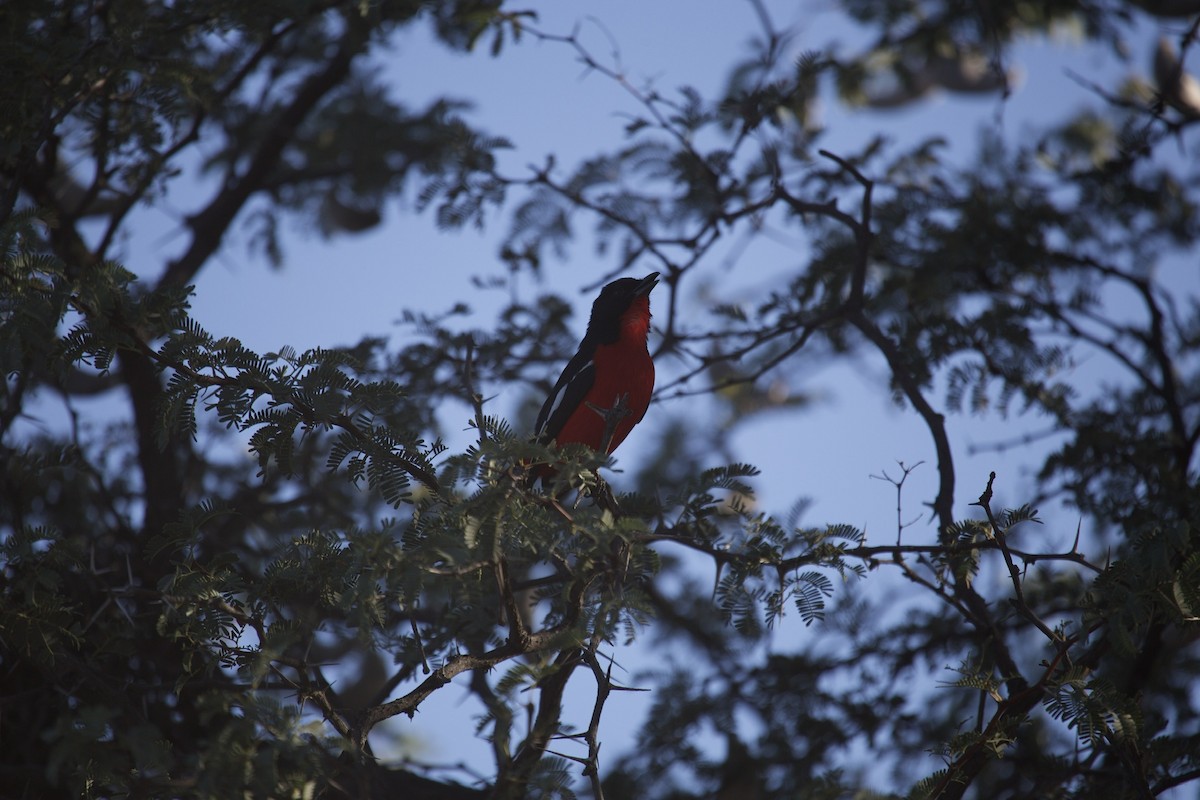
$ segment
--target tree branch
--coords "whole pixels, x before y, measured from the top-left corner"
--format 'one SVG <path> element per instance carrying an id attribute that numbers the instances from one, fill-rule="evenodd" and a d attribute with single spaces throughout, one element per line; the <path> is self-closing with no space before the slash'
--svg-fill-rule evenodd
<path id="1" fill-rule="evenodd" d="M 369 39 L 369 31 L 353 12 L 344 15 L 346 31 L 337 50 L 321 70 L 309 76 L 299 89 L 289 105 L 283 109 L 263 136 L 244 171 L 235 175 L 232 167 L 223 187 L 204 209 L 187 219 L 192 232 L 191 245 L 182 255 L 170 262 L 157 283 L 157 288 L 177 287 L 187 284 L 219 246 L 228 227 L 252 195 L 261 188 L 270 174 L 276 167 L 299 127 L 325 97 L 348 77 L 353 60 L 361 53 Z"/>
<path id="2" fill-rule="evenodd" d="M 1006 564 L 1014 588 L 1017 610 L 1053 643 L 1058 644 L 1064 641 L 1063 637 L 1054 632 L 1033 610 L 1028 604 L 1024 595 L 1020 573 L 1013 560 L 1006 538 L 1006 531 L 997 523 L 990 506 L 993 484 L 996 474 L 993 470 L 990 474 L 986 488 L 974 505 L 982 506 L 990 525 L 993 536 Z"/>

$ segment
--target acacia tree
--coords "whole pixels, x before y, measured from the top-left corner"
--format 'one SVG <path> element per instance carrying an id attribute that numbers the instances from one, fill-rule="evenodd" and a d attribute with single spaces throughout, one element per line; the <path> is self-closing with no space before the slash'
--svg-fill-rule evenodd
<path id="1" fill-rule="evenodd" d="M 1193 459 L 1199 437 L 1196 297 L 1180 295 L 1171 257 L 1195 252 L 1197 183 L 1194 121 L 1185 67 L 1200 21 L 1195 3 L 992 4 L 843 2 L 868 42 L 853 55 L 818 51 L 799 57 L 759 4 L 760 45 L 717 97 L 639 89 L 573 38 L 535 30 L 530 15 L 492 3 L 314 3 L 292 8 L 200 1 L 166 9 L 154 4 L 11 3 L 5 8 L 3 197 L 3 612 L 0 616 L 4 793 L 14 796 L 527 796 L 684 797 L 841 796 L 886 782 L 914 796 L 1148 797 L 1200 780 L 1197 623 L 1200 580 Z M 740 419 L 780 403 L 765 387 L 815 361 L 872 353 L 884 367 L 896 402 L 925 426 L 937 463 L 927 530 L 899 525 L 895 542 L 874 543 L 849 524 L 814 528 L 753 509 L 749 465 L 708 463 L 707 453 L 728 451 L 727 429 L 713 427 L 700 454 L 676 424 L 661 425 L 661 459 L 645 465 L 617 506 L 591 502 L 603 457 L 531 443 L 483 399 L 500 383 L 544 384 L 572 347 L 561 298 L 514 301 L 497 322 L 466 333 L 439 315 L 417 316 L 421 335 L 394 351 L 372 338 L 350 348 L 260 354 L 188 318 L 187 287 L 240 219 L 281 262 L 276 224 L 285 214 L 312 214 L 327 231 L 373 227 L 380 201 L 418 180 L 441 225 L 473 224 L 511 207 L 505 268 L 537 272 L 591 220 L 616 274 L 636 264 L 664 274 L 657 349 L 685 365 L 659 393 L 706 392 Z M 578 167 L 503 174 L 493 154 L 505 141 L 478 133 L 449 100 L 414 113 L 370 77 L 376 47 L 397 27 L 428 19 L 449 47 L 538 36 L 627 88 L 637 109 L 624 141 Z M 944 157 L 937 138 L 902 147 L 877 139 L 851 153 L 822 140 L 809 111 L 822 94 L 854 107 L 918 105 L 931 89 L 992 94 L 1003 103 L 1015 40 L 1071 23 L 1118 54 L 1149 13 L 1176 20 L 1156 88 L 1080 89 L 1091 105 L 1018 143 L 987 134 L 966 167 Z M 494 760 L 479 781 L 377 760 L 369 736 L 384 720 L 408 715 L 457 678 L 478 701 Z M 993 485 L 961 486 L 946 414 L 1014 412 L 1044 417 L 1055 436 L 1027 506 L 994 506 Z M 182 223 L 188 245 L 153 278 L 139 282 L 110 258 L 135 206 L 161 198 L 202 138 L 212 195 Z M 717 245 L 773 226 L 812 243 L 785 286 L 741 304 L 699 308 L 688 290 L 718 271 Z M 598 723 L 618 682 L 611 665 L 628 639 L 666 641 L 687 653 L 688 666 L 637 678 L 655 699 L 635 752 L 600 762 Z M 1038 520 L 1034 502 L 1067 499 L 1083 517 L 1073 547 L 1054 553 L 1009 539 L 1012 528 Z M 460 400 L 475 425 L 471 446 L 452 452 L 441 442 L 434 408 Z M 796 649 L 755 648 L 791 607 L 815 633 Z M 884 626 L 890 600 L 870 588 L 891 571 L 912 586 L 911 613 Z M 1072 363 L 1103 356 L 1120 374 L 1103 393 L 1075 384 Z M 65 402 L 75 424 L 50 434 L 22 422 L 52 395 Z M 117 396 L 128 408 L 113 424 L 89 426 L 85 398 Z M 563 716 L 569 685 L 595 698 L 588 719 Z M 526 464 L 559 461 L 555 485 L 530 487 Z M 718 568 L 717 590 L 686 570 L 683 552 Z M 851 757 L 862 746 L 878 752 L 873 774 Z M 230 456 L 221 442 L 248 443 L 254 463 Z M 973 517 L 954 516 L 964 497 L 976 499 Z M 933 775 L 922 764 L 931 750 L 945 760 Z"/>

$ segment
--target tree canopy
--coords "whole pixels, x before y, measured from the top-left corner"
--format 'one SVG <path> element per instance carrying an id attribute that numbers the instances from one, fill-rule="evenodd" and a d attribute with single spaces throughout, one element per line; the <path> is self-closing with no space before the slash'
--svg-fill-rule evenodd
<path id="1" fill-rule="evenodd" d="M 641 84 L 570 31 L 544 29 L 527 6 L 490 0 L 271 3 L 9 0 L 0 13 L 0 365 L 0 797 L 830 798 L 851 796 L 1169 798 L 1200 783 L 1200 291 L 1196 288 L 1200 146 L 1200 2 L 839 2 L 846 42 L 780 26 L 767 1 L 720 10 L 753 17 L 759 34 L 718 93 Z M 356 345 L 260 352 L 188 315 L 192 285 L 240 231 L 258 259 L 287 270 L 285 222 L 299 220 L 329 238 L 384 226 L 386 201 L 403 195 L 439 227 L 504 231 L 482 286 L 509 290 L 495 319 L 470 314 L 472 286 L 451 309 L 421 306 L 421 276 L 410 275 L 409 336 L 395 344 L 368 330 Z M 864 533 L 857 507 L 813 525 L 798 490 L 793 514 L 770 513 L 755 501 L 756 469 L 732 440 L 746 420 L 808 413 L 797 375 L 856 359 L 879 370 L 895 408 L 920 424 L 931 454 L 929 496 L 914 495 L 912 457 L 880 475 L 894 487 L 895 531 Z M 635 435 L 652 442 L 612 503 L 601 483 L 613 460 L 577 447 L 558 452 L 528 437 L 529 416 L 576 345 L 569 299 L 527 288 L 590 243 L 611 275 L 660 272 L 652 346 L 660 374 L 657 401 Z M 576 165 L 545 157 L 521 171 L 501 159 L 513 143 L 452 97 L 407 103 L 379 69 L 396 34 L 415 25 L 485 68 L 534 41 L 556 65 L 576 63 L 627 93 L 625 135 Z M 992 128 L 965 142 L 931 129 L 910 142 L 888 137 L 886 109 L 919 115 L 937 95 L 985 97 L 1000 111 L 1022 87 L 1019 46 L 1069 35 L 1099 47 L 1111 85 L 1076 75 L 1077 97 L 1016 137 Z M 454 684 L 470 694 L 460 733 L 487 742 L 489 763 L 427 764 L 414 755 L 425 703 Z M 1029 481 L 999 471 L 977 486 L 964 480 L 955 418 L 1017 421 L 1011 447 L 1038 459 Z M 190 195 L 176 251 L 148 276 L 119 263 L 135 210 Z M 619 693 L 649 690 L 631 747 L 603 746 L 601 726 Z M 798 243 L 769 286 L 746 281 L 745 247 L 770 235 Z M 869 134 L 842 145 L 821 120 L 824 104 Z M 632 647 L 653 653 L 656 668 L 629 674 L 620 665 Z M 493 389 L 526 386 L 527 407 L 502 408 Z M 1149 80 L 1129 58 L 1160 36 Z M 711 420 L 673 410 L 682 396 L 701 397 Z M 554 481 L 531 485 L 529 464 L 557 463 Z M 447 436 L 448 414 L 470 439 Z"/>

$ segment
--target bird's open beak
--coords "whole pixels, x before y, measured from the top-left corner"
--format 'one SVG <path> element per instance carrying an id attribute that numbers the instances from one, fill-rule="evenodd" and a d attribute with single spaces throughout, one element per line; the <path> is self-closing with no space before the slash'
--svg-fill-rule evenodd
<path id="1" fill-rule="evenodd" d="M 634 296 L 646 296 L 654 289 L 658 282 L 659 272 L 654 272 L 642 279 L 635 288 Z"/>

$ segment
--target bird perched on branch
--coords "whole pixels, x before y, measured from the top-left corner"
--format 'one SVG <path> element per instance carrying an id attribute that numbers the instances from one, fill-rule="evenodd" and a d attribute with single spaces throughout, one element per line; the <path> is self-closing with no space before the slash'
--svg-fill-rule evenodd
<path id="1" fill-rule="evenodd" d="M 654 365 L 647 348 L 650 319 L 649 295 L 658 282 L 658 272 L 640 279 L 622 278 L 607 284 L 594 302 L 586 333 L 576 353 L 566 366 L 540 411 L 535 426 L 535 433 L 541 441 L 561 446 L 580 442 L 599 452 L 612 453 L 643 417 L 648 407 L 654 384 Z"/>

